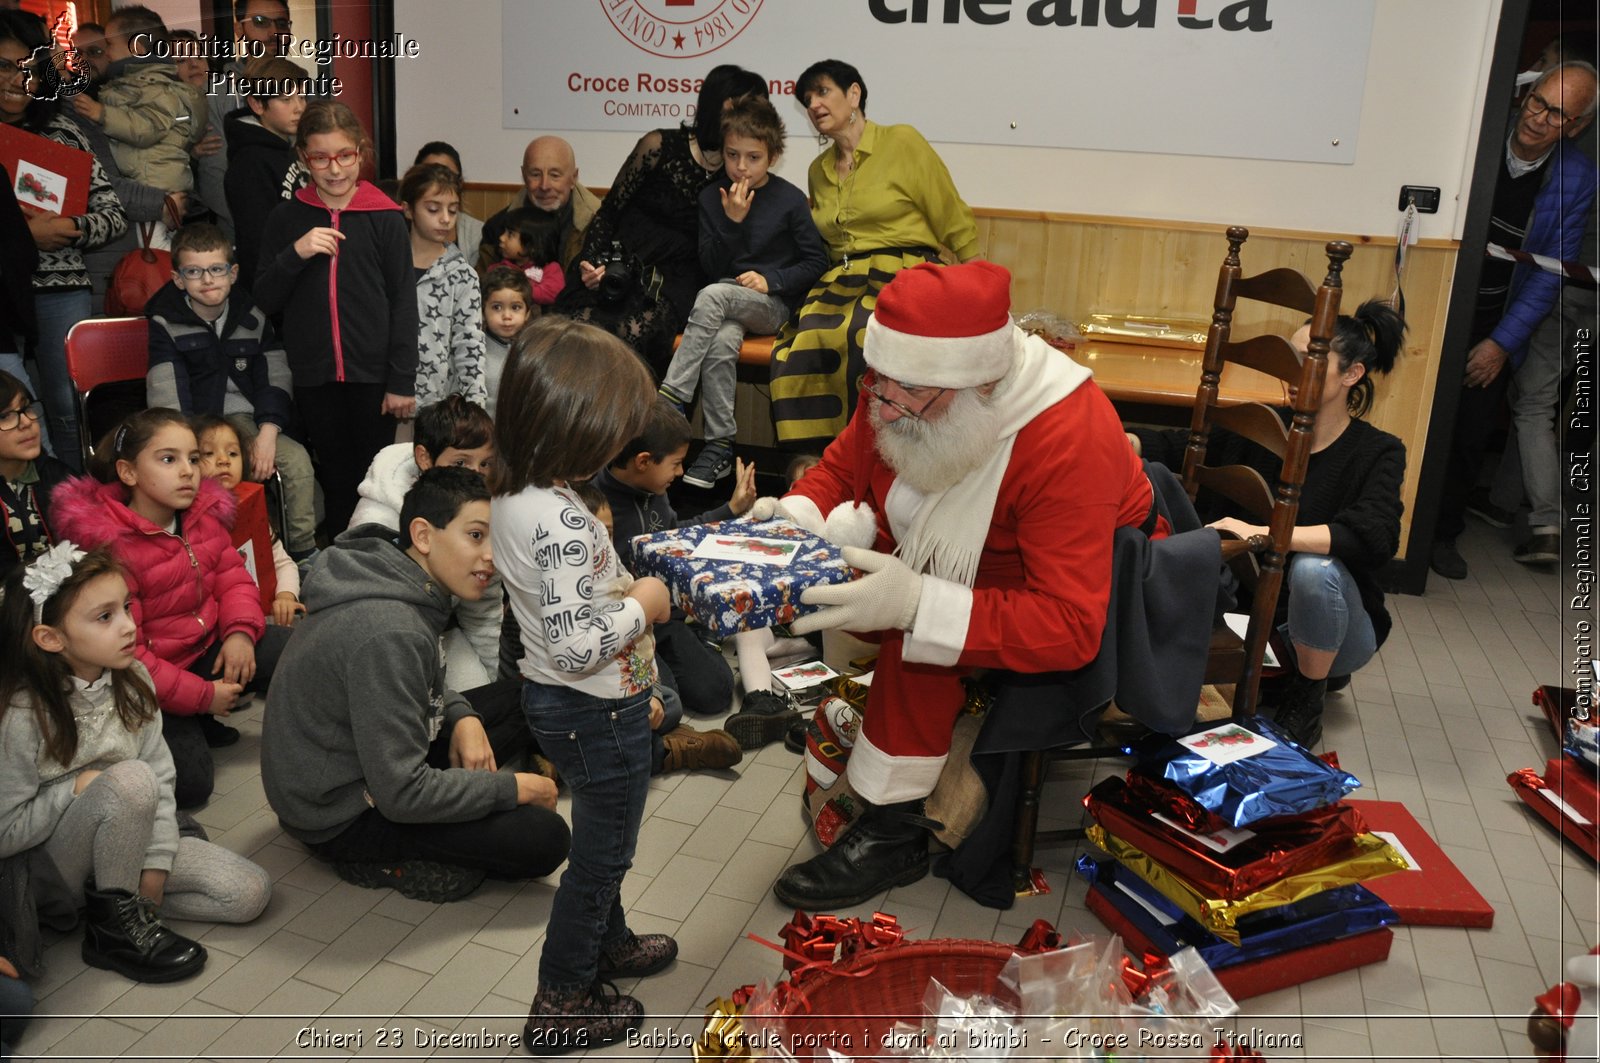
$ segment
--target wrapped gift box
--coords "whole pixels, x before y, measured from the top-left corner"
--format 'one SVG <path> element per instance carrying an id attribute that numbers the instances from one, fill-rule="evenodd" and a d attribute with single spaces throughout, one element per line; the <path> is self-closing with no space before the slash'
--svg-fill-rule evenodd
<path id="1" fill-rule="evenodd" d="M 1360 934 L 1398 921 L 1397 915 L 1385 902 L 1359 884 L 1318 893 L 1302 901 L 1246 916 L 1238 923 L 1242 941 L 1236 946 L 1210 933 L 1155 889 L 1113 863 L 1084 856 L 1077 863 L 1078 873 L 1167 956 L 1185 947 L 1194 947 L 1214 970 Z"/>
<path id="2" fill-rule="evenodd" d="M 1401 802 L 1363 800 L 1346 802 L 1360 814 L 1369 831 L 1391 843 L 1411 866 L 1409 870 L 1368 882 L 1366 887 L 1393 908 L 1402 924 L 1488 927 L 1493 925 L 1494 910 Z"/>
<path id="3" fill-rule="evenodd" d="M 1600 787 L 1586 762 L 1579 763 L 1569 754 L 1548 759 L 1544 779 L 1546 786 L 1593 823 L 1600 824 Z"/>
<path id="4" fill-rule="evenodd" d="M 1592 859 L 1600 861 L 1600 827 L 1548 787 L 1545 781 L 1532 769 L 1523 769 L 1508 775 L 1507 781 L 1519 798 L 1554 827 L 1566 838 L 1578 846 Z"/>
<path id="5" fill-rule="evenodd" d="M 1358 835 L 1328 863 L 1279 880 L 1236 900 L 1215 898 L 1126 841 L 1108 833 L 1097 824 L 1087 829 L 1088 838 L 1115 858 L 1129 872 L 1141 878 L 1215 935 L 1237 946 L 1242 936 L 1237 922 L 1245 916 L 1301 901 L 1319 892 L 1360 883 L 1406 869 L 1405 861 L 1389 843 L 1371 834 Z"/>
<path id="6" fill-rule="evenodd" d="M 1217 979 L 1235 1000 L 1246 999 L 1388 959 L 1394 932 L 1384 927 L 1353 936 L 1306 947 L 1270 957 L 1247 961 L 1215 971 Z M 1136 952 L 1161 953 L 1158 944 L 1147 937 L 1095 888 L 1087 894 L 1087 906 L 1109 930 L 1121 936 L 1127 948 Z"/>
<path id="7" fill-rule="evenodd" d="M 1095 313 L 1079 324 L 1079 332 L 1089 339 L 1199 350 L 1205 347 L 1209 325 L 1207 321 L 1199 319 L 1170 319 L 1131 314 Z"/>
<path id="8" fill-rule="evenodd" d="M 1263 819 L 1304 813 L 1334 803 L 1361 784 L 1359 780 L 1307 752 L 1261 717 L 1252 716 L 1211 726 L 1181 737 L 1155 739 L 1141 747 L 1135 772 L 1170 782 L 1230 826 L 1243 827 Z"/>
<path id="9" fill-rule="evenodd" d="M 844 561 L 839 548 L 785 520 L 758 522 L 732 519 L 637 536 L 630 542 L 635 576 L 655 576 L 668 585 L 674 604 L 719 637 L 785 623 L 818 609 L 800 603 L 801 593 L 810 586 L 849 582 L 855 573 Z"/>
<path id="10" fill-rule="evenodd" d="M 1564 751 L 1575 760 L 1583 765 L 1591 774 L 1591 779 L 1600 769 L 1600 730 L 1591 719 L 1582 719 L 1575 717 L 1568 717 L 1562 738 Z"/>
<path id="11" fill-rule="evenodd" d="M 1571 688 L 1543 684 L 1532 693 L 1533 705 L 1540 708 L 1567 753 L 1588 767 L 1592 775 L 1600 771 L 1600 729 L 1589 705 L 1579 706 L 1578 691 Z"/>
<path id="12" fill-rule="evenodd" d="M 1332 805 L 1297 816 L 1262 821 L 1248 828 L 1195 831 L 1151 803 L 1142 800 L 1121 778 L 1109 778 L 1096 785 L 1083 800 L 1087 809 L 1102 828 L 1142 849 L 1146 854 L 1217 898 L 1235 900 L 1291 875 L 1326 865 L 1348 849 L 1352 840 L 1365 829 L 1358 811 L 1344 803 Z"/>

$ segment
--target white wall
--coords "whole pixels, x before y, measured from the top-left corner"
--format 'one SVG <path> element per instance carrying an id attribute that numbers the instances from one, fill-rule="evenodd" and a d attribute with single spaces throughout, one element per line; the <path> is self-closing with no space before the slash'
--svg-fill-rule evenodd
<path id="1" fill-rule="evenodd" d="M 1395 203 L 1402 183 L 1442 187 L 1441 213 L 1422 217 L 1421 237 L 1458 239 L 1499 0 L 1378 0 L 1355 164 L 1351 166 L 1065 149 L 936 144 L 966 199 L 975 206 L 1243 224 L 1338 233 L 1393 234 L 1399 222 Z M 432 0 L 395 0 L 396 28 L 420 41 L 420 57 L 396 62 L 399 157 L 403 163 L 428 139 L 446 139 L 460 150 L 468 180 L 515 183 L 527 132 L 500 127 L 501 70 L 500 7 L 485 0 L 445 4 Z M 569 132 L 585 182 L 608 186 L 633 144 L 633 135 Z M 818 149 L 814 138 L 794 137 L 779 172 L 803 187 L 806 166 Z M 972 106 L 1004 108 L 1006 92 L 1027 92 L 1025 73 L 1014 86 L 972 85 Z M 755 68 L 766 76 L 791 78 L 817 56 L 782 56 Z M 1284 91 L 1315 94 L 1318 65 L 1340 63 L 1343 57 L 1307 55 L 1302 80 Z M 841 47 L 838 55 L 856 63 L 871 86 L 872 60 Z M 1103 99 L 1076 102 L 1077 107 L 1116 107 L 1119 93 L 1109 84 Z M 809 128 L 796 103 L 782 111 L 792 130 Z M 548 3 L 552 32 L 561 33 L 560 4 Z M 1227 91 L 1227 71 L 1220 71 L 1209 91 Z M 1195 86 L 1173 85 L 1172 92 L 1198 91 Z M 878 122 L 894 122 L 894 115 L 874 113 Z M 1156 72 L 1130 71 L 1129 77 L 1157 76 Z"/>

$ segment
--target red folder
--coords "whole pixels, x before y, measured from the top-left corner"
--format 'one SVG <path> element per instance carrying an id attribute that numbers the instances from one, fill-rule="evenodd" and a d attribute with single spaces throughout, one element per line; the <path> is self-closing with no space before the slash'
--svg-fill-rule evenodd
<path id="1" fill-rule="evenodd" d="M 276 590 L 276 577 L 271 545 L 271 534 L 264 489 L 261 484 L 242 481 L 232 489 L 239 503 L 232 535 L 232 541 L 258 585 L 264 614 L 270 619 Z"/>
<path id="2" fill-rule="evenodd" d="M 45 137 L 30 133 L 5 123 L 0 123 L 0 163 L 5 169 L 20 205 L 69 217 L 87 214 L 89 189 L 94 158 L 91 153 L 72 148 Z"/>

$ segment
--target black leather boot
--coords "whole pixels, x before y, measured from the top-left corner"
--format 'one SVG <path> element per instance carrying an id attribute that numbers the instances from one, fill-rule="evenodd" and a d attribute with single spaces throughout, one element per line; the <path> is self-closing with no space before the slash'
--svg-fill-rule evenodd
<path id="1" fill-rule="evenodd" d="M 1275 719 L 1278 728 L 1308 750 L 1320 741 L 1322 736 L 1321 720 L 1328 679 L 1312 680 L 1296 672 L 1284 691 Z"/>
<path id="2" fill-rule="evenodd" d="M 102 890 L 91 888 L 86 891 L 86 924 L 82 955 L 84 962 L 94 967 L 112 970 L 136 981 L 158 983 L 177 981 L 194 975 L 203 968 L 208 954 L 203 946 L 165 927 L 156 915 L 152 901 L 120 889 Z"/>
<path id="3" fill-rule="evenodd" d="M 804 910 L 835 910 L 863 902 L 888 888 L 913 883 L 925 875 L 929 867 L 928 832 L 942 826 L 923 816 L 923 799 L 884 805 L 873 805 L 863 801 L 863 813 L 825 853 L 786 869 L 774 886 L 775 896 L 787 905 Z"/>

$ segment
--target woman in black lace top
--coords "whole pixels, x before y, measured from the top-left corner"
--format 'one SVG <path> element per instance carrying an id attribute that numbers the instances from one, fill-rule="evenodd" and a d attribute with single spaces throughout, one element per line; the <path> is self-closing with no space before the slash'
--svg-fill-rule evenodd
<path id="1" fill-rule="evenodd" d="M 707 282 L 698 259 L 698 196 L 722 171 L 720 120 L 725 102 L 744 95 L 768 96 L 767 83 L 758 75 L 733 65 L 719 65 L 708 74 L 699 93 L 694 125 L 650 131 L 641 138 L 623 166 L 588 228 L 577 268 L 567 268 L 568 283 L 554 307 L 557 311 L 597 325 L 626 341 L 660 376 L 670 361 L 674 336 L 683 329 L 697 293 Z M 638 280 L 614 292 L 603 282 L 614 243 L 619 244 Z"/>
<path id="2" fill-rule="evenodd" d="M 1278 703 L 1277 724 L 1307 747 L 1320 740 L 1322 707 L 1329 677 L 1346 677 L 1367 663 L 1390 632 L 1391 622 L 1376 575 L 1398 551 L 1403 504 L 1400 495 L 1405 466 L 1405 448 L 1400 439 L 1362 420 L 1374 400 L 1373 373 L 1388 373 L 1399 352 L 1405 324 L 1388 304 L 1373 300 L 1337 319 L 1320 406 L 1314 421 L 1310 456 L 1279 604 L 1279 620 L 1292 648 L 1294 670 Z M 1223 429 L 1216 429 L 1207 444 L 1207 464 L 1247 464 L 1274 486 L 1282 463 L 1273 453 Z M 1135 430 L 1131 434 L 1144 458 L 1180 468 L 1188 431 Z M 1234 516 L 1235 509 L 1201 493 L 1200 508 L 1213 527 L 1245 538 L 1268 530 Z M 1290 340 L 1302 352 L 1310 339 L 1306 324 Z"/>

